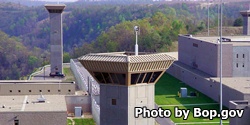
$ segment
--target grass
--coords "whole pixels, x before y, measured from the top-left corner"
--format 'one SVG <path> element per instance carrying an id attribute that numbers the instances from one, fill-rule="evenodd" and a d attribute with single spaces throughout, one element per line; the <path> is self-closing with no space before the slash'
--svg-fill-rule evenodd
<path id="1" fill-rule="evenodd" d="M 96 125 L 93 119 L 72 119 L 75 121 L 75 125 Z"/>
<path id="2" fill-rule="evenodd" d="M 157 83 L 155 86 L 155 102 L 159 105 L 173 105 L 188 104 L 207 103 L 216 103 L 215 101 L 203 94 L 196 90 L 185 84 L 179 80 L 170 75 L 165 73 Z M 170 117 L 172 121 L 177 123 L 180 122 L 218 122 L 220 118 L 216 118 L 212 120 L 209 120 L 205 118 L 194 118 L 193 115 L 193 108 L 195 107 L 199 107 L 203 109 L 214 109 L 218 111 L 219 111 L 219 105 L 200 105 L 198 106 L 179 106 L 179 108 L 184 109 L 190 109 L 190 111 L 189 116 L 187 120 L 183 120 L 183 118 L 175 118 L 173 114 L 171 117 Z M 178 97 L 178 90 L 179 92 L 181 87 L 186 87 L 188 91 L 189 94 L 192 90 L 192 92 L 196 92 L 198 93 L 198 97 L 186 98 L 182 98 Z M 162 108 L 171 110 L 172 114 L 174 113 L 174 106 L 163 106 Z M 228 122 L 228 120 L 225 120 L 225 122 Z"/>
<path id="3" fill-rule="evenodd" d="M 72 125 L 72 124 L 71 120 L 67 119 L 67 125 Z"/>
<path id="4" fill-rule="evenodd" d="M 65 67 L 64 66 L 63 71 L 66 76 L 65 75 L 65 80 L 63 81 L 67 82 L 70 82 L 75 81 L 75 78 L 70 68 L 71 67 Z"/>

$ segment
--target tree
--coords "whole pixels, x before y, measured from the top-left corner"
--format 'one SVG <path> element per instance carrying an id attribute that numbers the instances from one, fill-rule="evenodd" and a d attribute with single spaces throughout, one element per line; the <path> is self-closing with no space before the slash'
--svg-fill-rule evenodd
<path id="1" fill-rule="evenodd" d="M 233 26 L 242 26 L 243 25 L 243 21 L 241 17 L 237 18 L 234 22 Z"/>

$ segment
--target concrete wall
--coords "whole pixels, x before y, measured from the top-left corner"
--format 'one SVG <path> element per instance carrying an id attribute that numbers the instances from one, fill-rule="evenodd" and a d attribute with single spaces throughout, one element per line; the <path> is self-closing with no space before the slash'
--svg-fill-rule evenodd
<path id="1" fill-rule="evenodd" d="M 63 73 L 63 69 L 62 71 L 63 65 L 63 46 L 62 25 L 62 14 L 60 13 L 50 13 L 50 29 L 51 27 L 50 34 L 50 43 L 51 55 L 50 59 L 51 67 L 51 73 L 59 72 Z M 56 71 L 56 66 L 59 69 L 57 70 Z"/>
<path id="2" fill-rule="evenodd" d="M 65 96 L 65 99 L 68 113 L 74 113 L 75 111 L 75 107 L 82 107 L 82 109 L 83 113 L 90 112 L 91 112 L 91 101 L 90 96 L 79 96 L 73 95 L 71 96 Z"/>
<path id="3" fill-rule="evenodd" d="M 70 67 L 76 79 L 76 83 L 80 90 L 87 91 L 89 91 L 88 86 L 89 88 L 88 79 L 88 78 L 90 75 L 84 67 L 81 67 L 76 64 L 72 58 L 70 61 Z M 80 63 L 78 62 L 77 62 L 78 64 Z"/>
<path id="4" fill-rule="evenodd" d="M 211 79 L 207 76 L 201 75 L 202 73 L 197 72 L 193 72 L 182 66 L 176 62 L 174 62 L 171 67 L 167 70 L 167 72 L 176 78 L 206 95 L 216 101 L 219 102 L 219 83 Z M 229 101 L 234 100 L 242 99 L 242 101 L 245 97 L 242 93 L 233 89 L 232 89 L 227 86 L 223 85 L 223 105 L 227 107 L 229 107 Z"/>
<path id="5" fill-rule="evenodd" d="M 243 35 L 250 35 L 250 24 L 249 26 L 250 22 L 250 17 L 246 16 L 244 16 L 243 19 Z"/>
<path id="6" fill-rule="evenodd" d="M 135 118 L 134 115 L 134 108 L 137 107 L 145 107 L 145 106 L 149 109 L 155 109 L 154 97 L 155 95 L 155 84 L 141 84 L 143 85 L 129 86 L 128 91 L 129 96 L 128 97 L 128 125 L 154 125 L 155 123 L 155 119 L 153 118 L 141 118 L 143 117 Z"/>
<path id="7" fill-rule="evenodd" d="M 135 118 L 134 115 L 134 107 L 141 107 L 145 106 L 149 109 L 154 109 L 154 84 L 145 84 L 126 87 L 128 86 L 103 85 L 105 84 L 101 85 L 100 84 L 101 89 L 100 94 L 100 110 L 101 108 L 100 117 L 100 121 L 101 125 L 153 125 L 155 121 L 155 119 L 153 118 Z M 116 99 L 116 105 L 112 105 L 112 99 Z"/>
<path id="8" fill-rule="evenodd" d="M 229 108 L 232 109 L 244 109 L 244 112 L 243 117 L 239 118 L 237 117 L 228 119 L 230 120 L 229 124 L 230 122 L 230 125 L 249 125 L 250 121 L 249 117 L 250 115 L 250 105 L 248 104 L 248 100 L 233 100 L 235 101 L 230 101 L 230 105 Z"/>
<path id="9" fill-rule="evenodd" d="M 220 46 L 216 43 L 206 42 L 192 38 L 192 37 L 183 36 L 179 36 L 178 41 L 178 53 L 179 51 L 178 57 L 179 61 L 194 68 L 198 69 L 212 76 L 219 76 L 219 56 Z M 232 45 L 230 44 L 223 44 L 223 76 L 228 76 L 228 77 L 232 76 L 232 49 Z"/>
<path id="10" fill-rule="evenodd" d="M 62 112 L 0 112 L 0 125 L 14 125 L 14 120 L 17 119 L 19 120 L 19 125 L 66 125 L 67 123 L 67 115 L 66 111 Z"/>
<path id="11" fill-rule="evenodd" d="M 233 76 L 236 77 L 250 77 L 250 60 L 249 62 L 250 47 L 248 46 L 244 46 L 238 47 L 240 46 L 237 46 L 233 47 Z"/>
<path id="12" fill-rule="evenodd" d="M 100 125 L 100 107 L 99 102 L 100 104 L 99 96 L 97 97 L 92 95 L 91 102 L 91 109 L 93 118 L 95 121 L 97 125 Z"/>
<path id="13" fill-rule="evenodd" d="M 41 91 L 43 93 L 41 94 L 48 95 L 59 94 L 66 95 L 70 95 L 75 94 L 75 84 L 73 83 L 32 83 L 3 83 L 1 84 L 0 85 L 0 94 L 1 96 L 6 95 L 39 95 Z"/>

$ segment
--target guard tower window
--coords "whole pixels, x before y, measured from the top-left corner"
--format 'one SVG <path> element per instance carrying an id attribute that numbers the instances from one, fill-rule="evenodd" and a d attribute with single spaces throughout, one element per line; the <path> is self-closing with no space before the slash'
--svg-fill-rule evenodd
<path id="1" fill-rule="evenodd" d="M 14 125 L 19 125 L 19 120 L 17 119 L 14 120 Z"/>
<path id="2" fill-rule="evenodd" d="M 114 84 L 118 84 L 119 82 L 117 79 L 116 74 L 112 73 L 110 73 L 110 76 L 113 81 Z"/>
<path id="3" fill-rule="evenodd" d="M 124 74 L 116 74 L 117 77 L 119 81 L 120 85 L 125 85 L 125 79 L 126 75 Z"/>
<path id="4" fill-rule="evenodd" d="M 42 92 L 42 90 L 39 90 L 39 92 Z"/>
<path id="5" fill-rule="evenodd" d="M 50 90 L 47 91 L 50 92 Z"/>
<path id="6" fill-rule="evenodd" d="M 140 74 L 138 73 L 136 74 L 131 74 L 131 85 L 137 84 L 136 83 L 138 78 Z"/>
<path id="7" fill-rule="evenodd" d="M 236 58 L 238 58 L 238 54 L 236 54 Z"/>
<path id="8" fill-rule="evenodd" d="M 154 72 L 152 78 L 150 79 L 150 83 L 154 83 L 157 78 L 159 77 L 162 72 L 161 71 L 159 72 Z"/>
<path id="9" fill-rule="evenodd" d="M 29 92 L 32 92 L 30 89 Z"/>
<path id="10" fill-rule="evenodd" d="M 18 90 L 19 94 L 21 91 L 22 90 Z"/>
<path id="11" fill-rule="evenodd" d="M 98 72 L 93 72 L 95 77 L 99 82 L 100 83 L 105 83 L 105 82 L 103 78 L 102 73 Z"/>
<path id="12" fill-rule="evenodd" d="M 193 42 L 193 46 L 198 48 L 198 44 L 194 43 Z"/>
<path id="13" fill-rule="evenodd" d="M 12 93 L 12 90 L 9 90 L 10 93 Z"/>
<path id="14" fill-rule="evenodd" d="M 238 67 L 238 63 L 236 63 L 236 67 Z"/>
<path id="15" fill-rule="evenodd" d="M 142 81 L 144 77 L 145 73 L 141 73 L 139 79 L 137 83 L 142 83 Z"/>
<path id="16" fill-rule="evenodd" d="M 143 82 L 144 83 L 148 83 L 152 74 L 152 72 L 148 72 L 150 73 L 147 73 L 145 78 Z"/>
<path id="17" fill-rule="evenodd" d="M 243 59 L 245 56 L 245 54 L 243 54 Z"/>
<path id="18" fill-rule="evenodd" d="M 108 73 L 102 73 L 105 81 L 107 83 L 112 83 L 111 78 L 110 78 Z"/>
<path id="19" fill-rule="evenodd" d="M 112 105 L 116 105 L 116 99 L 111 99 L 111 103 Z"/>

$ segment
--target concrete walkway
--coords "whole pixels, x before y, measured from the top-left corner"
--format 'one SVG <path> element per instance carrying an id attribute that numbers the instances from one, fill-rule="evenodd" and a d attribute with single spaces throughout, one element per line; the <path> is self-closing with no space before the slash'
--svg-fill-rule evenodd
<path id="1" fill-rule="evenodd" d="M 156 120 L 158 124 L 163 125 L 175 125 L 170 118 L 163 118 L 157 117 Z M 159 108 L 157 104 L 155 104 L 155 109 L 158 109 Z"/>
<path id="2" fill-rule="evenodd" d="M 202 103 L 198 104 L 186 104 L 172 105 L 157 105 L 161 107 L 164 106 L 168 106 L 172 107 L 177 106 L 195 106 L 208 105 L 218 105 L 220 103 Z"/>
<path id="3" fill-rule="evenodd" d="M 70 125 L 75 125 L 75 122 L 72 117 L 68 117 L 69 121 L 70 119 L 72 124 Z"/>

